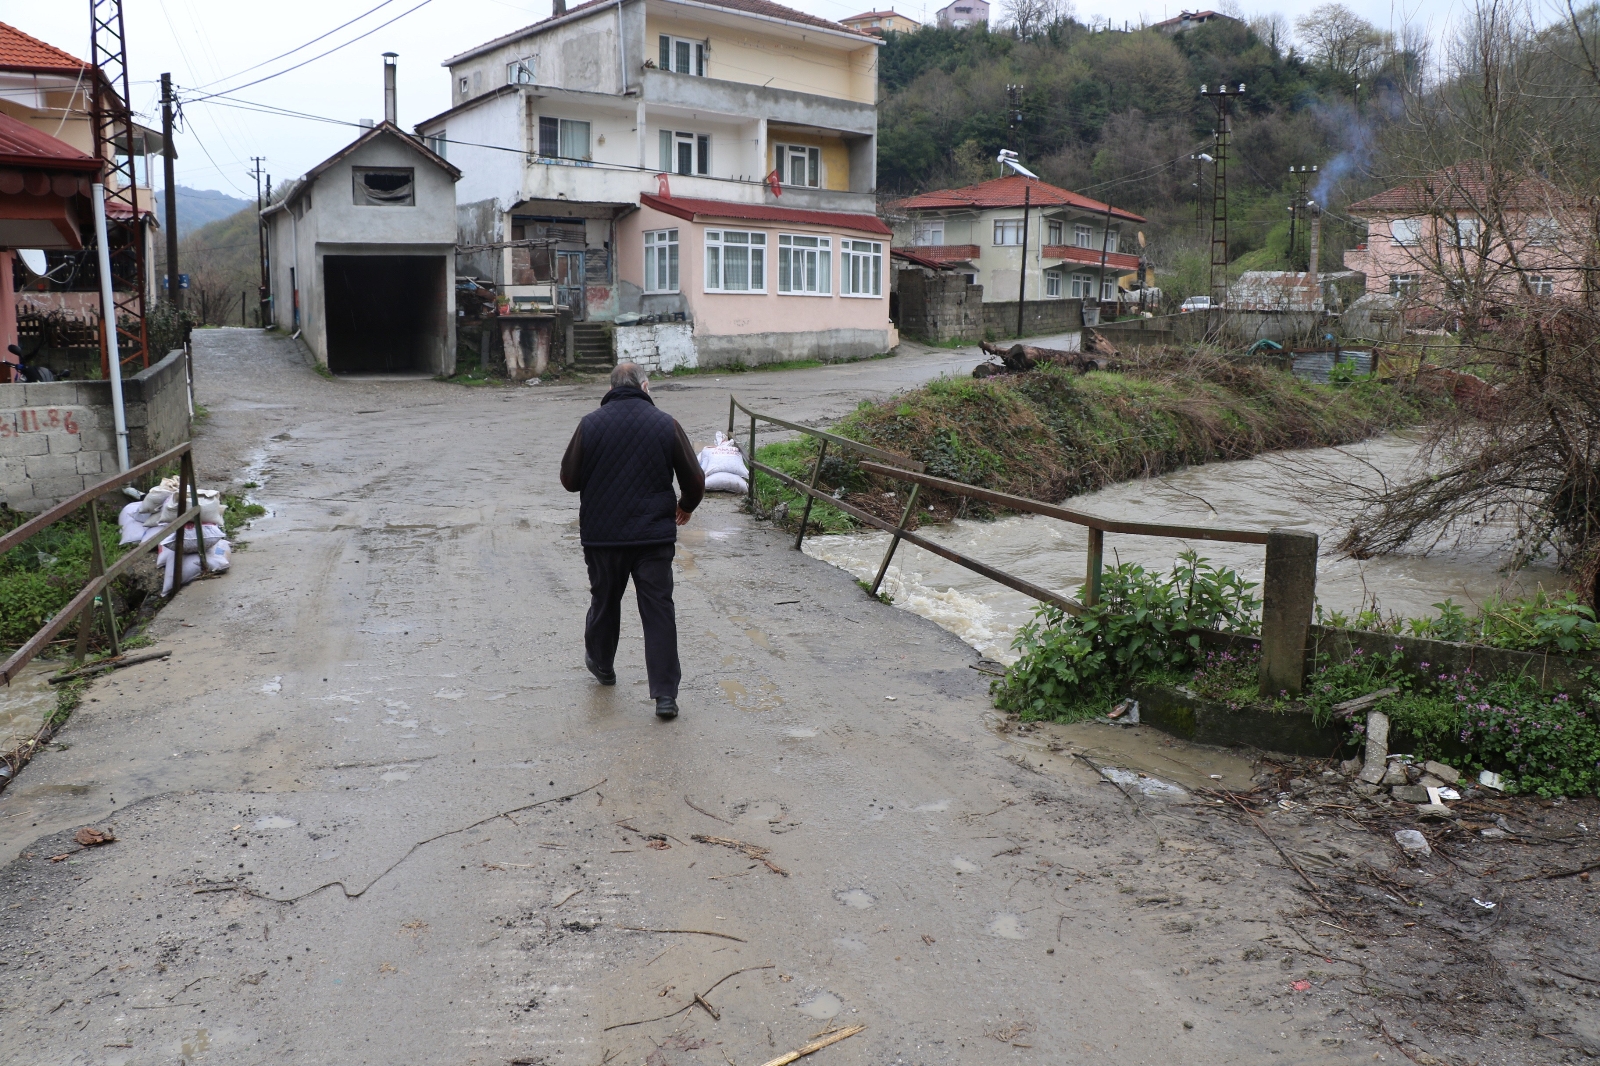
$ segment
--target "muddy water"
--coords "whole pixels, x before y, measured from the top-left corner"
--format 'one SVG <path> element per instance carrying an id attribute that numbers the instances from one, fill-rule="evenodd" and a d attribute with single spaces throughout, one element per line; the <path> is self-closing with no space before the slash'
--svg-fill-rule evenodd
<path id="1" fill-rule="evenodd" d="M 1318 533 L 1323 546 L 1318 568 L 1318 602 L 1327 610 L 1351 611 L 1367 605 L 1408 617 L 1437 614 L 1432 605 L 1450 596 L 1458 603 L 1477 603 L 1494 594 L 1554 583 L 1555 571 L 1538 565 L 1511 576 L 1503 571 L 1504 555 L 1487 536 L 1475 544 L 1451 542 L 1429 552 L 1361 561 L 1341 557 L 1331 549 L 1343 532 L 1336 516 L 1323 514 L 1305 500 L 1315 495 L 1299 472 L 1310 466 L 1359 480 L 1402 477 L 1416 465 L 1416 441 L 1398 433 L 1348 448 L 1296 452 L 1291 460 L 1273 457 L 1198 466 L 1157 478 L 1124 483 L 1072 499 L 1072 508 L 1108 518 L 1231 528 L 1288 528 Z M 902 544 L 882 586 L 897 605 L 934 621 L 986 655 L 1006 663 L 1015 660 L 1009 645 L 1017 628 L 1029 619 L 1034 602 L 924 550 Z M 1045 587 L 1074 596 L 1084 580 L 1087 537 L 1084 528 L 1036 516 L 1015 516 L 991 522 L 966 520 L 925 528 L 922 535 Z M 1106 566 L 1123 560 L 1166 571 L 1178 553 L 1190 546 L 1217 564 L 1229 566 L 1259 583 L 1265 565 L 1262 546 L 1106 534 Z M 887 533 L 808 537 L 805 551 L 870 582 L 888 542 Z"/>

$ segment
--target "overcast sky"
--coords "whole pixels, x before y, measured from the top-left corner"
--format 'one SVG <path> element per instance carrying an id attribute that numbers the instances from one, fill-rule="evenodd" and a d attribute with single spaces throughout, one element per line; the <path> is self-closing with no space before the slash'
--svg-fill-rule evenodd
<path id="1" fill-rule="evenodd" d="M 233 0 L 124 0 L 134 105 L 148 125 L 160 127 L 158 75 L 170 71 L 184 96 L 234 89 L 238 99 L 353 123 L 382 115 L 382 52 L 399 53 L 399 120 L 404 129 L 448 107 L 450 84 L 440 62 L 449 56 L 550 15 L 550 0 L 387 0 L 276 0 L 271 4 Z M 262 156 L 275 183 L 301 174 L 357 135 L 351 126 L 271 115 L 214 102 L 190 102 L 185 108 L 186 129 L 176 138 L 178 184 L 253 197 L 252 156 Z M 88 3 L 58 0 L 50 3 L 5 3 L 3 18 L 24 31 L 88 59 Z M 1447 0 L 1346 0 L 1346 5 L 1384 28 L 1409 20 L 1439 35 L 1462 5 Z M 1157 21 L 1179 13 L 1179 4 L 1132 5 L 1111 0 L 1076 0 L 1078 17 Z M 867 0 L 792 0 L 793 7 L 836 20 L 871 8 Z M 1245 14 L 1277 10 L 1292 20 L 1316 6 L 1316 0 L 1242 1 Z M 896 0 L 900 12 L 929 21 L 941 3 Z M 368 31 L 375 31 L 325 57 L 256 85 L 246 84 L 317 56 Z M 324 34 L 328 37 L 279 60 L 274 58 Z"/>

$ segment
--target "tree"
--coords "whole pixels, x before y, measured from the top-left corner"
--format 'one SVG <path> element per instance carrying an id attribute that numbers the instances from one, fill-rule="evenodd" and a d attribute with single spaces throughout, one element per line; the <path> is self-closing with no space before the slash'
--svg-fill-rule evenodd
<path id="1" fill-rule="evenodd" d="M 1003 11 L 1015 27 L 1020 37 L 1029 38 L 1057 23 L 1072 18 L 1075 10 L 1071 0 L 1005 0 Z"/>
<path id="2" fill-rule="evenodd" d="M 1316 8 L 1298 21 L 1297 28 L 1301 42 L 1312 60 L 1343 81 L 1350 83 L 1366 81 L 1382 65 L 1392 44 L 1392 37 L 1339 3 L 1327 3 Z"/>

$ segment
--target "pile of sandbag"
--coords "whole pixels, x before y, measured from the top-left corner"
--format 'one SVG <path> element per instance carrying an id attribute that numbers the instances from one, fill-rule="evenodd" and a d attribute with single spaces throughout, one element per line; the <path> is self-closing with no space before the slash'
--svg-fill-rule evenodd
<path id="1" fill-rule="evenodd" d="M 732 440 L 719 431 L 715 437 L 715 444 L 699 451 L 698 461 L 705 474 L 705 490 L 743 494 L 749 491 L 749 474 L 741 450 Z"/>
<path id="2" fill-rule="evenodd" d="M 198 494 L 200 511 L 200 528 L 197 535 L 194 521 L 166 536 L 158 546 L 156 563 L 165 574 L 162 595 L 170 595 L 175 583 L 187 584 L 201 573 L 200 542 L 204 542 L 208 567 L 216 573 L 229 569 L 231 550 L 223 528 L 224 505 L 216 490 L 199 490 Z M 129 503 L 120 511 L 121 545 L 144 543 L 158 534 L 163 527 L 173 522 L 185 507 L 178 498 L 178 477 L 169 477 L 147 492 L 140 500 Z"/>

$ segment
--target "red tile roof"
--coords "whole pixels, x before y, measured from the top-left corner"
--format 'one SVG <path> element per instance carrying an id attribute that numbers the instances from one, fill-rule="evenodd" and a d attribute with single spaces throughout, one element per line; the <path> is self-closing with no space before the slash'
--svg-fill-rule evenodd
<path id="1" fill-rule="evenodd" d="M 892 10 L 881 11 L 873 10 L 839 21 L 847 23 L 872 18 L 882 18 L 895 16 L 899 13 Z M 910 16 L 898 16 L 908 18 Z"/>
<path id="2" fill-rule="evenodd" d="M 732 11 L 831 30 L 841 33 L 861 37 L 866 42 L 879 42 L 879 37 L 766 0 L 695 0 L 699 3 Z M 500 45 L 518 39 L 543 26 L 597 8 L 615 8 L 617 0 L 589 0 L 570 7 L 562 15 L 554 15 L 492 40 L 444 61 L 444 67 L 482 53 Z"/>
<path id="3" fill-rule="evenodd" d="M 0 69 L 33 72 L 58 72 L 73 76 L 92 69 L 88 63 L 64 51 L 25 33 L 8 24 L 0 22 Z"/>
<path id="4" fill-rule="evenodd" d="M 1083 195 L 1051 185 L 1040 180 L 1013 175 L 962 188 L 927 192 L 891 204 L 893 210 L 916 211 L 951 209 L 1022 208 L 1025 198 L 1034 207 L 1066 206 L 1102 215 L 1108 210 L 1106 204 Z M 1112 218 L 1139 223 L 1147 222 L 1144 217 L 1113 207 L 1110 212 Z"/>
<path id="5" fill-rule="evenodd" d="M 10 116 L 0 113 L 0 165 L 57 171 L 72 171 L 93 174 L 101 170 L 101 162 L 66 143 L 40 131 Z"/>
<path id="6" fill-rule="evenodd" d="M 925 259 L 935 264 L 947 265 L 968 262 L 979 258 L 980 250 L 977 245 L 944 245 L 936 246 L 920 245 L 907 248 L 895 248 L 894 252 L 912 260 Z"/>
<path id="7" fill-rule="evenodd" d="M 1086 248 L 1069 245 L 1046 245 L 1041 249 L 1042 259 L 1047 260 L 1057 260 L 1073 264 L 1091 266 L 1098 268 L 1101 262 L 1101 249 Z M 1106 268 L 1127 271 L 1134 271 L 1138 269 L 1139 256 L 1133 254 L 1117 252 L 1108 252 L 1105 256 Z"/>
<path id="8" fill-rule="evenodd" d="M 1442 211 L 1481 211 L 1493 206 L 1530 210 L 1573 206 L 1575 202 L 1551 183 L 1535 178 L 1497 180 L 1496 175 L 1482 163 L 1470 162 L 1447 167 L 1426 176 L 1376 194 L 1349 206 L 1348 213 L 1362 217 L 1432 213 Z"/>
<path id="9" fill-rule="evenodd" d="M 889 235 L 892 231 L 874 215 L 810 210 L 771 205 L 676 197 L 667 198 L 642 193 L 640 200 L 642 204 L 686 220 L 731 219 L 764 222 L 806 224 L 839 228 L 864 233 Z"/>

